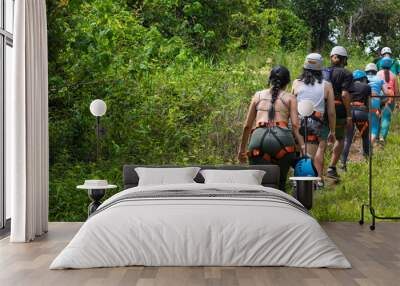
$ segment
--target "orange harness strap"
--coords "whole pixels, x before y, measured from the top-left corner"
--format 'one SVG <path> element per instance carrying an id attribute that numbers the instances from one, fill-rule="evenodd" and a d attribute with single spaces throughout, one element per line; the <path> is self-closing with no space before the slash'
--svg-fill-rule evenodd
<path id="1" fill-rule="evenodd" d="M 361 136 L 362 136 L 369 126 L 369 125 L 368 121 L 358 121 L 360 122 L 356 122 L 357 127 L 359 130 Z"/>
<path id="2" fill-rule="evenodd" d="M 356 107 L 365 107 L 365 103 L 364 102 L 360 102 L 356 101 L 355 102 L 351 102 L 351 106 Z"/>
<path id="3" fill-rule="evenodd" d="M 277 152 L 275 156 L 271 156 L 270 154 L 264 153 L 262 157 L 264 160 L 269 161 L 275 161 L 280 159 L 284 157 L 287 154 L 296 152 L 295 151 L 295 146 L 287 146 Z M 261 155 L 262 151 L 258 149 L 254 149 L 252 150 L 247 152 L 247 156 L 250 157 L 257 157 Z"/>
<path id="4" fill-rule="evenodd" d="M 275 156 L 276 159 L 280 159 L 284 157 L 286 154 L 290 153 L 294 153 L 295 151 L 295 146 L 286 146 L 286 147 L 280 150 Z"/>
<path id="5" fill-rule="evenodd" d="M 272 122 L 267 122 L 261 121 L 263 122 L 259 122 L 256 124 L 256 128 L 263 127 L 272 127 L 276 126 L 284 128 L 286 128 L 288 127 L 288 123 L 284 121 Z"/>
<path id="6" fill-rule="evenodd" d="M 356 125 L 359 130 L 361 137 L 365 131 L 366 131 L 369 126 L 368 121 L 356 121 L 355 123 Z M 364 102 L 354 101 L 356 102 L 351 102 L 351 106 L 356 107 L 366 107 L 365 103 Z M 377 110 L 375 109 L 373 110 L 369 111 L 371 112 L 377 112 Z M 379 116 L 378 113 L 377 115 Z"/>
<path id="7" fill-rule="evenodd" d="M 343 102 L 340 100 L 335 100 L 334 103 L 335 101 L 335 105 L 343 105 Z"/>
<path id="8" fill-rule="evenodd" d="M 380 109 L 370 109 L 370 112 L 373 113 L 374 113 L 379 117 L 381 112 Z"/>
<path id="9" fill-rule="evenodd" d="M 322 113 L 317 111 L 314 111 L 313 113 L 313 117 L 314 116 L 319 119 L 322 119 Z"/>
<path id="10" fill-rule="evenodd" d="M 307 142 L 317 142 L 318 140 L 318 136 L 314 135 L 307 135 Z"/>
<path id="11" fill-rule="evenodd" d="M 255 129 L 260 128 L 273 127 L 275 126 L 283 128 L 288 128 L 288 123 L 284 121 L 272 122 L 267 122 L 261 121 L 263 122 L 259 122 L 255 125 L 257 126 L 251 130 L 251 133 L 253 133 Z"/>

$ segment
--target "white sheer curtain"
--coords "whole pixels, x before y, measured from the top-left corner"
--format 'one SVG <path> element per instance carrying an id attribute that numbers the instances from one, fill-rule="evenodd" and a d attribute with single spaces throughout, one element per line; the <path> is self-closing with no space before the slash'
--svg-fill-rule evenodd
<path id="1" fill-rule="evenodd" d="M 14 93 L 6 101 L 6 185 L 11 191 L 11 233 L 10 242 L 28 242 L 47 231 L 48 225 L 48 90 L 47 47 L 47 28 L 45 0 L 16 0 L 15 5 L 14 56 L 15 62 L 13 74 Z"/>

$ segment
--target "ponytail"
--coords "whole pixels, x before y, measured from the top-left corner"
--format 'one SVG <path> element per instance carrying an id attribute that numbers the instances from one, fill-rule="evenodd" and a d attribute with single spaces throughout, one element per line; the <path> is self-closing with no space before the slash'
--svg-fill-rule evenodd
<path id="1" fill-rule="evenodd" d="M 391 82 L 390 81 L 390 70 L 388 69 L 384 69 L 385 81 L 387 83 Z"/>
<path id="2" fill-rule="evenodd" d="M 272 84 L 271 93 L 272 97 L 271 102 L 271 107 L 268 114 L 269 121 L 273 121 L 275 117 L 275 103 L 278 97 L 280 90 L 282 87 L 281 81 L 279 79 L 275 79 L 270 83 Z"/>

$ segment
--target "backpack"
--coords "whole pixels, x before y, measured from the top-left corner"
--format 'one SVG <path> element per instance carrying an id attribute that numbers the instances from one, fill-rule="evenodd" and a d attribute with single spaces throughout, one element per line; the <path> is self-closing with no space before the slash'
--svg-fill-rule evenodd
<path id="1" fill-rule="evenodd" d="M 399 60 L 398 60 L 394 58 L 392 58 L 392 63 L 390 67 L 390 70 L 392 70 L 393 66 L 395 66 L 395 70 L 396 70 L 395 74 L 396 76 L 399 72 L 400 74 L 400 67 Z M 378 71 L 379 70 L 383 69 L 382 68 L 380 62 L 382 58 L 380 58 L 377 62 Z"/>
<path id="2" fill-rule="evenodd" d="M 322 73 L 323 77 L 323 79 L 331 83 L 332 83 L 332 78 L 333 70 L 334 68 L 332 67 L 327 68 L 323 69 Z"/>

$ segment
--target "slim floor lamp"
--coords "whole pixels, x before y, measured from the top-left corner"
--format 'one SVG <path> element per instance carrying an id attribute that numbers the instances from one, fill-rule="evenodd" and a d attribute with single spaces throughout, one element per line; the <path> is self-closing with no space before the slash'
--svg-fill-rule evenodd
<path id="1" fill-rule="evenodd" d="M 392 216 L 394 217 L 383 216 L 377 215 L 374 207 L 373 206 L 373 200 L 372 177 L 372 145 L 370 141 L 369 148 L 369 195 L 368 204 L 363 204 L 361 207 L 361 217 L 359 222 L 360 226 L 364 224 L 364 218 L 365 208 L 368 208 L 372 217 L 372 223 L 370 226 L 370 230 L 375 230 L 376 220 L 376 219 L 387 220 L 400 220 L 400 216 Z M 373 113 L 369 112 L 369 139 L 371 138 L 372 130 L 372 114 Z M 371 96 L 371 100 L 373 98 L 382 98 L 382 96 Z M 400 98 L 400 96 L 390 96 L 393 98 Z M 371 108 L 371 104 L 369 104 L 370 106 Z"/>
<path id="2" fill-rule="evenodd" d="M 92 115 L 96 117 L 96 161 L 100 159 L 100 153 L 99 148 L 100 150 L 100 144 L 99 139 L 100 141 L 100 137 L 104 132 L 104 128 L 103 130 L 100 126 L 100 117 L 104 115 L 106 113 L 107 109 L 106 103 L 102 100 L 98 99 L 96 99 L 90 103 L 90 111 Z"/>

